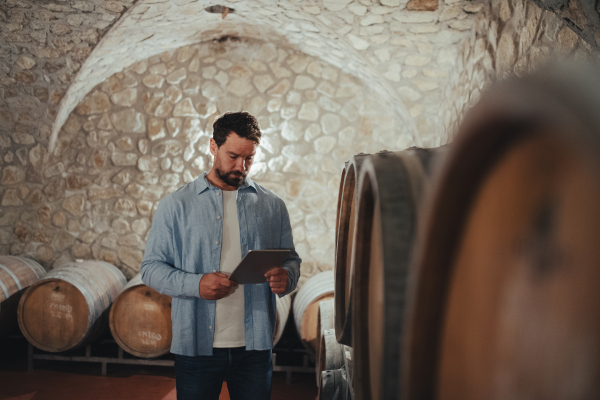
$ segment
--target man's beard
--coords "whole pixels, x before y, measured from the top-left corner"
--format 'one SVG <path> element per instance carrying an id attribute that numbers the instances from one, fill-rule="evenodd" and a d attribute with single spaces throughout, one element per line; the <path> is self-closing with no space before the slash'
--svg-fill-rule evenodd
<path id="1" fill-rule="evenodd" d="M 239 187 L 245 182 L 247 173 L 243 173 L 238 171 L 222 172 L 219 168 L 215 168 L 215 171 L 218 178 L 228 185 L 232 187 Z"/>

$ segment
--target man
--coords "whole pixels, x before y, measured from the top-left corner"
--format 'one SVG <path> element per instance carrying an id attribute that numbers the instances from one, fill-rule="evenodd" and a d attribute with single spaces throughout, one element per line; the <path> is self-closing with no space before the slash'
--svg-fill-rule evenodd
<path id="1" fill-rule="evenodd" d="M 209 147 L 214 159 L 213 169 L 162 199 L 155 213 L 141 269 L 143 283 L 172 298 L 173 339 L 170 351 L 175 354 L 177 399 L 218 399 L 222 384 L 226 379 L 231 399 L 270 399 L 272 366 L 271 356 L 276 320 L 276 294 L 282 296 L 295 289 L 300 273 L 300 259 L 294 249 L 289 217 L 284 202 L 275 194 L 247 178 L 261 135 L 257 120 L 247 112 L 225 113 L 215 121 Z M 239 286 L 227 278 L 250 249 L 291 248 L 291 254 L 282 265 L 265 274 L 265 283 Z"/>

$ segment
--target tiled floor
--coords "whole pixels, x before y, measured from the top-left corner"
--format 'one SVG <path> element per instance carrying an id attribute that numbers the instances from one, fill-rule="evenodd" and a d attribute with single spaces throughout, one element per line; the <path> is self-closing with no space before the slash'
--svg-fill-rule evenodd
<path id="1" fill-rule="evenodd" d="M 89 374 L 89 367 L 83 366 L 81 371 L 70 371 L 38 370 L 31 372 L 0 371 L 0 399 L 5 400 L 113 400 L 176 400 L 175 385 L 175 380 L 173 376 L 163 375 L 151 375 L 147 370 L 137 370 L 125 366 L 122 371 L 111 373 L 107 376 L 101 376 L 96 370 L 96 374 Z M 292 384 L 285 384 L 285 374 L 281 372 L 274 372 L 273 377 L 273 387 L 272 400 L 314 400 L 317 394 L 314 376 L 307 374 L 294 374 Z M 230 398 L 225 383 L 219 400 L 226 400 Z"/>
<path id="2" fill-rule="evenodd" d="M 14 341 L 14 345 L 5 340 L 0 347 L 0 400 L 172 400 L 176 400 L 174 372 L 170 367 L 145 367 L 113 364 L 108 366 L 108 376 L 101 376 L 99 363 L 76 363 L 56 361 L 36 360 L 34 372 L 27 372 L 26 345 L 24 341 Z M 272 400 L 315 400 L 317 393 L 314 374 L 293 373 L 291 385 L 285 383 L 285 372 L 273 372 L 273 381 Z M 225 383 L 219 400 L 229 399 Z"/>
<path id="3" fill-rule="evenodd" d="M 98 375 L 90 375 L 85 372 L 64 372 L 44 370 L 37 370 L 33 372 L 8 372 L 0 371 L 0 399 L 5 400 L 108 400 L 132 400 L 136 399 L 153 400 L 176 400 L 175 381 L 172 376 L 150 375 L 144 371 L 129 369 L 103 377 Z M 296 374 L 291 385 L 285 384 L 285 373 L 275 372 L 273 378 L 273 387 L 272 400 L 312 400 L 316 398 L 317 392 L 313 376 L 306 374 Z M 225 383 L 219 400 L 225 400 L 229 399 Z"/>

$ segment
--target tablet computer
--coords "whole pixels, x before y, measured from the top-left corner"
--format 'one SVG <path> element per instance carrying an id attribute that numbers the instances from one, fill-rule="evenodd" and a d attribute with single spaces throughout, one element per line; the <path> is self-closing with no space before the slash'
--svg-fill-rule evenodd
<path id="1" fill-rule="evenodd" d="M 231 280 L 243 285 L 244 284 L 256 284 L 265 283 L 266 281 L 264 274 L 270 270 L 282 266 L 283 261 L 287 258 L 291 251 L 286 249 L 278 249 L 276 250 L 250 250 L 238 265 L 229 278 Z"/>

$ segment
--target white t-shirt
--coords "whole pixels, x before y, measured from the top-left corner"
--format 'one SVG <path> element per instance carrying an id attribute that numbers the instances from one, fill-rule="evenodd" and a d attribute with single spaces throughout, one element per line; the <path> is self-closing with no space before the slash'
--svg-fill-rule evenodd
<path id="1" fill-rule="evenodd" d="M 244 288 L 241 284 L 226 297 L 216 301 L 216 307 L 215 326 L 213 347 L 217 348 L 240 347 L 245 346 L 245 327 L 244 323 L 245 313 Z M 238 191 L 222 191 L 224 213 L 223 217 L 223 232 L 220 265 L 220 272 L 230 275 L 241 260 L 241 253 L 240 234 L 236 200 Z"/>

